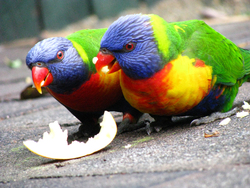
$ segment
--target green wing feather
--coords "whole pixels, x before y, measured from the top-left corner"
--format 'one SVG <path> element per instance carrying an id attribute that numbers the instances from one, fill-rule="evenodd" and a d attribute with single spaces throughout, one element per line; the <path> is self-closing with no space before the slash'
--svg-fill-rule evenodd
<path id="1" fill-rule="evenodd" d="M 246 78 L 249 79 L 250 77 L 250 72 L 249 74 L 250 70 L 249 72 L 250 68 L 250 62 L 249 64 L 250 60 L 250 50 L 248 50 L 240 48 L 243 58 L 244 67 L 247 73 L 245 74 L 247 74 Z"/>

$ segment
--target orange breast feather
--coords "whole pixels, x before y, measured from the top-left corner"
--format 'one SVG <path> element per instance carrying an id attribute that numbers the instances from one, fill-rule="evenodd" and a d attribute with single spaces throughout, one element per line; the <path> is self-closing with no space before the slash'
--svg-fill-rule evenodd
<path id="1" fill-rule="evenodd" d="M 177 115 L 181 113 L 185 112 L 197 105 L 209 92 L 213 85 L 212 80 L 212 67 L 206 65 L 203 61 L 195 59 L 191 59 L 188 57 L 179 55 L 178 58 L 166 64 L 162 70 L 157 72 L 151 77 L 146 79 L 138 80 L 133 80 L 128 77 L 121 71 L 121 85 L 123 93 L 126 99 L 132 106 L 136 108 L 142 112 L 149 113 L 155 115 Z"/>

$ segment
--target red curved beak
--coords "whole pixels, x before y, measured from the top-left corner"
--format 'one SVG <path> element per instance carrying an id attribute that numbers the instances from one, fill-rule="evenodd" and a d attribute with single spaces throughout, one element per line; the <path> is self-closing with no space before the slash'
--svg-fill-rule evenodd
<path id="1" fill-rule="evenodd" d="M 44 67 L 40 67 L 34 66 L 32 69 L 32 78 L 35 86 L 37 90 L 40 94 L 42 94 L 42 90 L 41 87 L 43 87 L 47 86 L 53 81 L 53 77 L 49 70 L 48 69 Z"/>
<path id="2" fill-rule="evenodd" d="M 96 58 L 97 59 L 93 59 L 93 63 L 95 64 L 96 69 L 98 73 L 103 73 L 108 74 L 113 73 L 121 69 L 121 68 L 115 57 L 111 54 L 105 54 L 100 51 L 97 55 Z"/>

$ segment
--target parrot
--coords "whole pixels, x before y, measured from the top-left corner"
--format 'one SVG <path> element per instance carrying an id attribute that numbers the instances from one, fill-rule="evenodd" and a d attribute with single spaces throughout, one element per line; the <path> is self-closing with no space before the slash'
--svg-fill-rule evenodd
<path id="1" fill-rule="evenodd" d="M 194 123 L 198 125 L 202 124 L 204 116 L 209 116 L 215 113 L 224 114 L 231 111 L 234 100 L 238 92 L 238 88 L 249 79 L 250 69 L 250 50 L 239 48 L 231 41 L 221 34 L 216 31 L 201 20 L 191 20 L 176 22 L 168 22 L 159 16 L 154 14 L 133 14 L 120 17 L 111 24 L 101 39 L 100 49 L 98 54 L 93 62 L 98 72 L 103 75 L 112 74 L 119 71 L 121 89 L 126 100 L 135 108 L 143 113 L 149 113 L 156 121 L 152 123 L 154 125 L 164 119 L 169 119 L 174 116 L 185 116 L 198 117 Z"/>
<path id="2" fill-rule="evenodd" d="M 104 114 L 104 110 L 123 112 L 123 120 L 121 124 L 129 124 L 136 121 L 141 114 L 141 113 L 130 106 L 123 96 L 120 85 L 119 78 L 119 72 L 114 72 L 114 74 L 104 75 L 99 75 L 96 70 L 91 58 L 95 57 L 99 50 L 101 38 L 107 29 L 84 29 L 71 34 L 66 37 L 53 37 L 45 39 L 37 43 L 28 53 L 26 57 L 26 65 L 32 72 L 32 77 L 34 85 L 39 93 L 43 92 L 40 88 L 45 87 L 51 95 L 71 112 L 76 118 L 80 120 L 82 124 L 79 128 L 79 137 L 84 136 L 91 136 L 97 134 L 100 129 L 98 122 L 99 117 Z"/>

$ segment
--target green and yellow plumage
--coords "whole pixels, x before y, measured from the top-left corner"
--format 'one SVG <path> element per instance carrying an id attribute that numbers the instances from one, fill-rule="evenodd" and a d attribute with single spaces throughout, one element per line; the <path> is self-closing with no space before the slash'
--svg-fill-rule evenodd
<path id="1" fill-rule="evenodd" d="M 84 62 L 88 64 L 90 67 L 91 71 L 96 72 L 94 64 L 92 62 L 92 58 L 96 56 L 96 52 L 98 51 L 100 45 L 100 41 L 103 35 L 106 31 L 108 29 L 104 28 L 102 29 L 91 29 L 81 30 L 71 34 L 66 37 L 68 39 L 73 43 L 73 45 L 77 50 L 79 54 L 82 58 Z"/>

